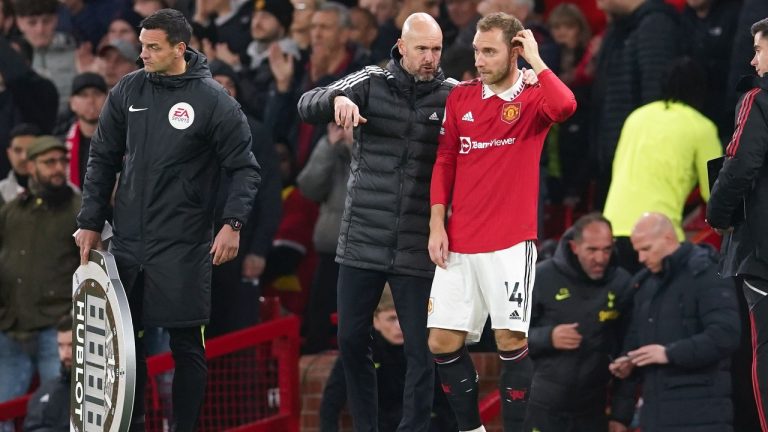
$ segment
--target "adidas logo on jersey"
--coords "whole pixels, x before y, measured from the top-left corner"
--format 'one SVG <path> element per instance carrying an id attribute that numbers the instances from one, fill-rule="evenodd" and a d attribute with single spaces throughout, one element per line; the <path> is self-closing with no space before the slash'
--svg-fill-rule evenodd
<path id="1" fill-rule="evenodd" d="M 463 121 L 472 122 L 474 122 L 474 119 L 471 111 L 470 111 L 466 113 L 462 118 Z"/>
<path id="2" fill-rule="evenodd" d="M 516 320 L 520 320 L 521 318 L 517 310 L 515 310 L 510 314 L 509 319 Z"/>
<path id="3" fill-rule="evenodd" d="M 431 116 L 430 115 L 429 120 L 438 121 L 440 120 L 436 112 L 433 112 Z"/>

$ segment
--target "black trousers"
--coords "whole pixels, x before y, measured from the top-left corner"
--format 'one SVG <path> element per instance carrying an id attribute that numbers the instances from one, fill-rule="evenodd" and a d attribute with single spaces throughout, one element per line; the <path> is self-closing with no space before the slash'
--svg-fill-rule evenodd
<path id="1" fill-rule="evenodd" d="M 532 403 L 528 403 L 524 432 L 536 431 L 541 432 L 608 432 L 608 419 L 605 413 L 605 408 L 597 408 L 594 412 L 582 414 L 574 415 L 554 411 Z"/>
<path id="2" fill-rule="evenodd" d="M 376 432 L 378 423 L 376 375 L 370 349 L 373 315 L 386 282 L 390 285 L 405 343 L 404 348 L 407 364 L 403 402 L 403 415 L 398 431 L 420 432 L 429 430 L 434 384 L 434 371 L 433 360 L 427 344 L 427 307 L 432 279 L 419 277 L 398 275 L 341 265 L 338 280 L 338 340 L 346 378 L 349 410 L 353 418 L 354 430 L 358 432 Z"/>
<path id="3" fill-rule="evenodd" d="M 311 354 L 323 351 L 330 348 L 329 342 L 332 325 L 330 321 L 330 315 L 336 311 L 337 305 L 337 285 L 339 269 L 339 264 L 335 262 L 335 254 L 318 253 L 318 263 L 314 274 L 309 296 L 309 306 L 306 311 L 302 332 L 305 336 L 304 353 Z"/>
<path id="4" fill-rule="evenodd" d="M 742 282 L 742 286 L 749 310 L 753 354 L 752 373 L 752 382 L 758 414 L 763 432 L 768 432 L 768 423 L 765 418 L 768 411 L 768 301 L 766 297 L 768 293 L 768 281 L 759 278 L 745 277 Z"/>
<path id="5" fill-rule="evenodd" d="M 175 365 L 172 392 L 173 415 L 171 432 L 191 432 L 196 430 L 200 411 L 203 403 L 207 377 L 207 368 L 202 325 L 193 327 L 169 328 L 170 346 Z M 128 295 L 135 335 L 136 355 L 136 390 L 130 432 L 141 432 L 145 431 L 145 392 L 147 377 L 146 352 L 143 340 L 142 302 L 144 287 L 144 273 L 139 273 L 134 286 Z"/>

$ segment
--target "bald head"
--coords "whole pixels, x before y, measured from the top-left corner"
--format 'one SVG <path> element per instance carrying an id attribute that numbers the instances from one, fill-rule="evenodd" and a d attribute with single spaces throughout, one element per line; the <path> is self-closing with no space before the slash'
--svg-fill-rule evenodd
<path id="1" fill-rule="evenodd" d="M 670 219 L 666 216 L 660 213 L 645 213 L 637 222 L 632 230 L 631 239 L 634 248 L 638 253 L 639 261 L 654 273 L 660 272 L 663 267 L 663 259 L 676 251 L 680 245 L 678 241 L 674 226 Z"/>
<path id="2" fill-rule="evenodd" d="M 442 41 L 442 32 L 440 26 L 432 16 L 426 13 L 419 12 L 410 15 L 404 22 L 402 30 L 401 38 L 406 39 L 413 37 L 418 37 L 421 35 L 431 35 L 439 37 Z"/>
<path id="3" fill-rule="evenodd" d="M 670 234 L 676 238 L 674 226 L 670 219 L 661 213 L 652 212 L 643 214 L 639 220 L 636 223 L 633 229 L 633 236 L 636 233 L 652 235 L 652 236 L 657 237 Z"/>
<path id="4" fill-rule="evenodd" d="M 428 81 L 433 80 L 438 70 L 442 49 L 442 31 L 433 17 L 425 13 L 414 13 L 404 21 L 401 37 L 397 42 L 398 52 L 402 55 L 401 66 L 418 81 Z"/>

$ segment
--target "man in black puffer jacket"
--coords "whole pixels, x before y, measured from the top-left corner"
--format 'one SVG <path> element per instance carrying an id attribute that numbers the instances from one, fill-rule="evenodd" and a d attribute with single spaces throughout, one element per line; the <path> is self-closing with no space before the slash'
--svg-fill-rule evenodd
<path id="1" fill-rule="evenodd" d="M 582 217 L 564 234 L 553 257 L 537 265 L 533 296 L 532 319 L 529 337 L 529 350 L 534 363 L 532 387 L 527 414 L 526 431 L 534 428 L 542 432 L 570 431 L 575 432 L 594 432 L 607 431 L 609 419 L 606 415 L 608 385 L 611 377 L 608 369 L 609 359 L 620 352 L 622 332 L 629 316 L 633 291 L 629 285 L 630 275 L 615 263 L 611 223 L 600 214 L 592 213 Z M 625 425 L 630 423 L 634 410 L 633 396 L 614 385 L 610 419 Z"/>
<path id="2" fill-rule="evenodd" d="M 640 428 L 646 432 L 732 432 L 733 410 L 731 394 L 730 357 L 739 344 L 740 322 L 735 288 L 731 282 L 717 277 L 717 255 L 711 247 L 678 242 L 673 225 L 667 217 L 657 212 L 643 215 L 632 231 L 631 240 L 641 262 L 646 268 L 634 276 L 633 285 L 637 286 L 630 328 L 624 345 L 626 354 L 616 359 L 609 367 L 613 374 L 624 379 L 635 369 L 642 382 L 643 405 L 640 414 Z"/>
<path id="3" fill-rule="evenodd" d="M 302 96 L 297 107 L 304 121 L 321 124 L 333 121 L 345 127 L 356 127 L 348 191 L 336 255 L 340 268 L 338 283 L 338 339 L 345 370 L 350 411 L 353 417 L 356 431 L 375 431 L 377 422 L 376 381 L 375 370 L 368 353 L 371 337 L 372 317 L 386 281 L 390 284 L 405 339 L 405 353 L 408 364 L 400 430 L 425 431 L 429 428 L 434 379 L 432 357 L 427 346 L 427 307 L 434 268 L 427 251 L 429 231 L 429 188 L 446 98 L 451 87 L 438 68 L 442 43 L 442 33 L 437 23 L 428 14 L 418 13 L 407 18 L 391 60 L 385 69 L 371 66 L 324 87 L 313 89 Z"/>

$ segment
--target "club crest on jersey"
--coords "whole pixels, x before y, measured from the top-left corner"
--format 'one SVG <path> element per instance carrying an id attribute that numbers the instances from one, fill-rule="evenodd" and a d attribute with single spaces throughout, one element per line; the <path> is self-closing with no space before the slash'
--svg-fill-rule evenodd
<path id="1" fill-rule="evenodd" d="M 514 122 L 519 118 L 521 109 L 521 103 L 517 102 L 510 102 L 503 105 L 501 112 L 501 117 L 502 121 L 510 124 Z"/>
<path id="2" fill-rule="evenodd" d="M 183 130 L 191 126 L 194 121 L 195 115 L 194 110 L 190 104 L 184 102 L 180 102 L 172 106 L 168 114 L 169 123 L 176 129 Z"/>

